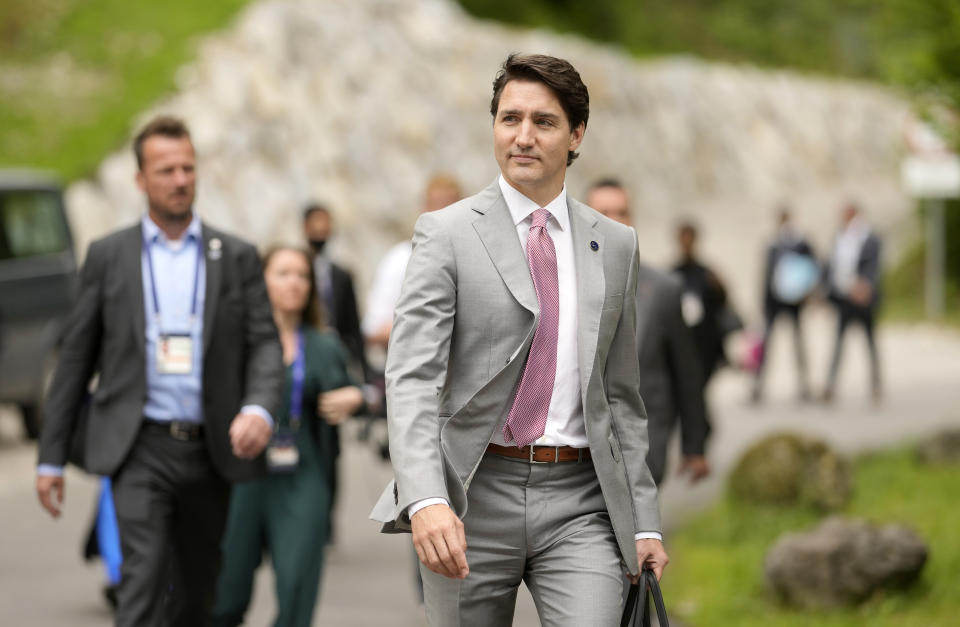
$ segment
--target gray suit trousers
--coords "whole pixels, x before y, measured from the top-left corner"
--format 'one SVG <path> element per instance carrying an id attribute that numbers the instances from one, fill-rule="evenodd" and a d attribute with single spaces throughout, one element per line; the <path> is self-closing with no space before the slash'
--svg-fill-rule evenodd
<path id="1" fill-rule="evenodd" d="M 531 592 L 542 624 L 547 627 L 615 627 L 620 621 L 625 571 L 594 467 L 590 462 L 577 463 L 531 464 L 525 461 L 487 454 L 482 460 L 468 491 L 470 505 L 464 519 L 470 575 L 464 580 L 453 580 L 432 572 L 421 565 L 428 621 L 432 627 L 509 627 L 512 623 L 518 586 L 522 580 Z"/>

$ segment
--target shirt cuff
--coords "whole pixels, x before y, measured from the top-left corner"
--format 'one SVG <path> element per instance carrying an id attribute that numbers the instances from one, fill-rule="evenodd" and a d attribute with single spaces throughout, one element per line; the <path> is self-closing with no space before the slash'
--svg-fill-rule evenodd
<path id="1" fill-rule="evenodd" d="M 441 504 L 450 506 L 448 502 L 445 498 L 437 497 L 431 497 L 433 498 L 428 498 L 412 503 L 407 509 L 407 514 L 409 519 L 412 519 L 415 513 L 429 506 Z"/>
<path id="2" fill-rule="evenodd" d="M 663 537 L 661 533 L 653 531 L 648 531 L 644 532 L 639 532 L 635 534 L 635 541 L 646 539 L 655 539 L 663 542 Z"/>
<path id="3" fill-rule="evenodd" d="M 37 467 L 37 472 L 38 476 L 54 476 L 58 477 L 63 476 L 64 469 L 62 466 L 58 466 L 47 464 L 39 464 Z"/>
<path id="4" fill-rule="evenodd" d="M 271 429 L 274 427 L 274 421 L 268 411 L 260 405 L 246 405 L 241 408 L 240 413 L 250 413 L 255 414 L 263 418 Z"/>

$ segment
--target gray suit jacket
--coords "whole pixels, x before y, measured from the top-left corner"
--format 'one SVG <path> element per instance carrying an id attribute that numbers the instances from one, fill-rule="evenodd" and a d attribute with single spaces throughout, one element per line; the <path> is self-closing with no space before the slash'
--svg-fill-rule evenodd
<path id="1" fill-rule="evenodd" d="M 141 427 L 146 392 L 144 299 L 141 269 L 142 231 L 139 223 L 91 243 L 81 275 L 80 294 L 66 326 L 56 370 L 44 409 L 44 425 L 39 448 L 39 464 L 65 465 L 71 438 L 93 374 L 99 374 L 98 386 L 91 399 L 83 449 L 86 470 L 101 475 L 112 475 L 126 458 Z M 203 224 L 203 243 L 206 256 L 206 284 L 203 329 L 203 395 L 206 443 L 215 467 L 227 480 L 244 480 L 260 475 L 265 470 L 263 459 L 241 460 L 232 454 L 228 433 L 230 422 L 242 406 L 256 403 L 276 415 L 283 384 L 282 352 L 266 292 L 259 258 L 253 246 Z M 221 243 L 219 255 L 210 253 L 210 240 L 217 237 Z"/>
<path id="2" fill-rule="evenodd" d="M 706 416 L 703 392 L 703 378 L 692 334 L 684 322 L 681 311 L 682 284 L 668 274 L 640 263 L 637 290 L 637 348 L 640 376 L 640 391 L 648 414 L 649 448 L 647 463 L 657 485 L 663 480 L 669 438 L 679 418 L 680 423 L 682 452 L 686 455 L 703 455 L 709 428 Z"/>
<path id="3" fill-rule="evenodd" d="M 370 516 L 384 523 L 384 532 L 409 531 L 406 507 L 428 497 L 445 497 L 461 518 L 467 512 L 469 483 L 499 422 L 508 409 L 536 328 L 539 311 L 532 279 L 509 211 L 496 181 L 484 191 L 440 211 L 421 215 L 416 228 L 413 253 L 406 271 L 391 336 L 386 373 L 390 448 L 395 474 Z M 656 488 L 645 462 L 647 447 L 646 415 L 638 389 L 638 364 L 635 346 L 635 319 L 638 246 L 635 232 L 606 218 L 573 199 L 568 200 L 578 286 L 580 384 L 589 445 L 619 547 L 630 572 L 638 572 L 634 536 L 637 531 L 660 531 Z"/>

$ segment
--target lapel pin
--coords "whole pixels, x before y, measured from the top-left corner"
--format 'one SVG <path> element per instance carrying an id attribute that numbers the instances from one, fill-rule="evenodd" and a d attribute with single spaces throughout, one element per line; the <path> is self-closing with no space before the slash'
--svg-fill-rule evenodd
<path id="1" fill-rule="evenodd" d="M 220 258 L 222 254 L 221 250 L 222 248 L 222 243 L 220 239 L 215 237 L 209 240 L 209 255 L 208 255 L 211 260 L 216 260 Z"/>
<path id="2" fill-rule="evenodd" d="M 597 251 L 599 250 L 599 246 L 597 242 L 595 241 L 591 241 L 590 243 L 590 247 L 593 251 Z"/>

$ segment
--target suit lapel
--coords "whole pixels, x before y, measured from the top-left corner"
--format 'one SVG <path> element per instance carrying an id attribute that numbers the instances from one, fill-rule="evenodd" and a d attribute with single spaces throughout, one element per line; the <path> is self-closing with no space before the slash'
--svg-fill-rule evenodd
<path id="1" fill-rule="evenodd" d="M 570 198 L 568 203 L 575 262 L 577 284 L 579 365 L 582 391 L 586 393 L 594 364 L 598 339 L 600 319 L 604 301 L 605 285 L 603 266 L 604 244 L 603 234 L 596 228 L 597 222 L 596 216 L 586 206 Z"/>
<path id="2" fill-rule="evenodd" d="M 534 285 L 511 215 L 500 191 L 498 182 L 494 181 L 492 185 L 478 195 L 474 210 L 482 215 L 472 223 L 486 250 L 502 279 L 519 304 L 536 315 L 539 311 Z"/>
<path id="3" fill-rule="evenodd" d="M 206 225 L 202 223 L 202 244 L 204 253 L 205 275 L 206 280 L 203 319 L 203 342 L 204 354 L 209 347 L 212 338 L 216 311 L 222 278 L 222 270 L 223 240 L 212 234 Z"/>
<path id="4" fill-rule="evenodd" d="M 124 283 L 127 287 L 132 327 L 135 339 L 135 344 L 143 355 L 145 349 L 145 312 L 144 289 L 142 271 L 143 237 L 142 225 L 137 226 L 129 229 L 128 236 L 122 239 L 121 261 L 123 268 Z"/>

